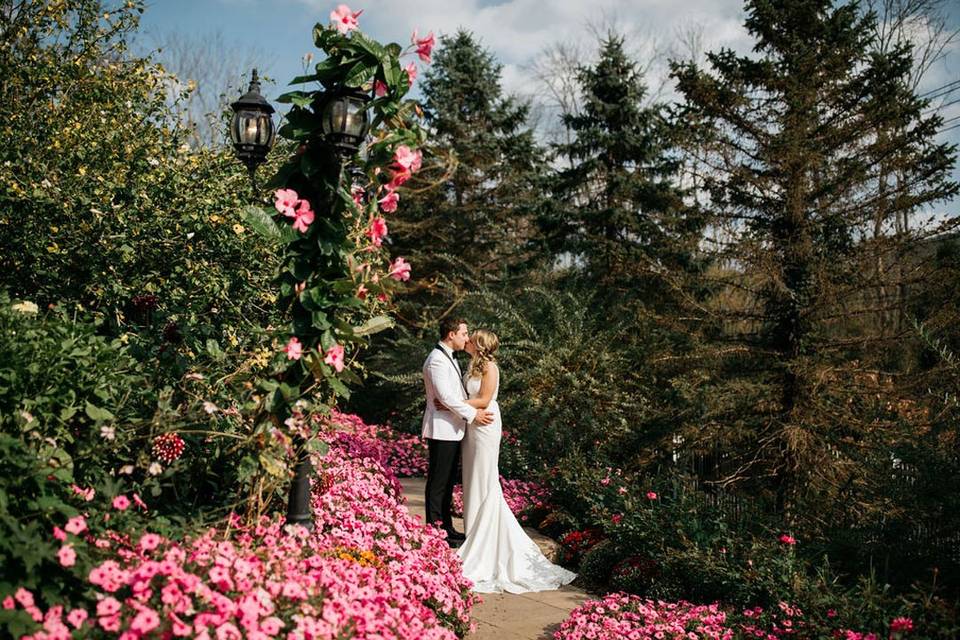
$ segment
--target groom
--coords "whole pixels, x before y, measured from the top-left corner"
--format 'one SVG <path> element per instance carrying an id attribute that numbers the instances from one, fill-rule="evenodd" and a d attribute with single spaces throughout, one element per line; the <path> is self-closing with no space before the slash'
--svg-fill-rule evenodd
<path id="1" fill-rule="evenodd" d="M 425 494 L 426 522 L 431 523 L 440 522 L 451 545 L 464 539 L 464 535 L 453 528 L 451 512 L 453 490 L 461 443 L 469 423 L 485 425 L 493 421 L 492 413 L 484 409 L 475 409 L 466 403 L 467 395 L 463 382 L 461 370 L 453 352 L 463 350 L 469 338 L 466 321 L 460 319 L 444 318 L 440 323 L 440 341 L 426 358 L 422 370 L 426 396 L 426 408 L 423 420 L 422 436 L 427 440 L 429 456 Z M 446 408 L 438 409 L 434 400 L 439 400 Z"/>

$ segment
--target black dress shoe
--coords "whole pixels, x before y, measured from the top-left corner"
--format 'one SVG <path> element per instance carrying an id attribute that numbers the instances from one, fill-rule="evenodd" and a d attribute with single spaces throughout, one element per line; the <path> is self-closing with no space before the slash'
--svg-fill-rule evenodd
<path id="1" fill-rule="evenodd" d="M 445 530 L 447 534 L 447 539 L 451 541 L 463 541 L 466 539 L 464 534 L 455 530 L 451 528 Z"/>

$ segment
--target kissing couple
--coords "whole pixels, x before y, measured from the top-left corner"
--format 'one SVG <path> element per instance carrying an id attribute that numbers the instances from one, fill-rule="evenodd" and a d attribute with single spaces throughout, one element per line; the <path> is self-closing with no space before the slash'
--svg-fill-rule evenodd
<path id="1" fill-rule="evenodd" d="M 499 341 L 493 332 L 479 328 L 471 335 L 465 320 L 448 318 L 440 321 L 439 342 L 426 358 L 422 369 L 426 398 L 422 435 L 427 441 L 429 457 L 425 496 L 427 522 L 443 527 L 451 547 L 462 541 L 456 551 L 462 562 L 464 575 L 474 584 L 473 591 L 484 593 L 507 591 L 513 593 L 553 590 L 572 581 L 575 574 L 550 562 L 525 532 L 506 503 L 499 480 L 498 460 L 502 429 L 501 413 L 497 401 L 500 373 L 496 357 Z M 458 459 L 462 456 L 462 474 L 464 534 L 453 529 L 451 509 Z M 471 357 L 466 373 L 462 372 L 455 355 L 456 351 L 466 351 Z"/>

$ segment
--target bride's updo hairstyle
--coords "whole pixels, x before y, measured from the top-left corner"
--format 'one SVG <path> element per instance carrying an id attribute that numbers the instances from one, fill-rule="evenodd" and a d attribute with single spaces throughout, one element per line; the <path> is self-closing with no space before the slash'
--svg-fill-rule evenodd
<path id="1" fill-rule="evenodd" d="M 471 338 L 476 349 L 476 354 L 471 361 L 469 372 L 470 377 L 481 377 L 488 362 L 495 362 L 495 354 L 499 346 L 499 339 L 493 332 L 483 329 L 477 329 Z"/>

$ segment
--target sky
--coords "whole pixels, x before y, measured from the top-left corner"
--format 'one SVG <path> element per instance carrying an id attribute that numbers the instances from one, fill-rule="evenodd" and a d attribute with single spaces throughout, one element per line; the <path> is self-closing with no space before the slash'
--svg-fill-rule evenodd
<path id="1" fill-rule="evenodd" d="M 540 89 L 533 76 L 532 64 L 545 49 L 560 42 L 579 46 L 587 62 L 596 49 L 594 33 L 613 25 L 627 36 L 634 58 L 644 61 L 654 59 L 647 76 L 650 87 L 662 87 L 659 95 L 667 101 L 675 95 L 666 76 L 666 58 L 679 48 L 679 33 L 700 30 L 704 51 L 727 47 L 746 54 L 753 45 L 743 26 L 743 0 L 661 0 L 419 0 L 415 2 L 357 1 L 350 8 L 364 11 L 359 19 L 362 30 L 380 41 L 407 44 L 414 29 L 422 33 L 451 34 L 462 28 L 469 30 L 501 61 L 504 91 L 536 100 Z M 311 30 L 316 22 L 326 23 L 337 3 L 325 0 L 149 0 L 141 25 L 146 46 L 174 34 L 197 41 L 218 39 L 234 54 L 245 52 L 244 61 L 258 66 L 275 84 L 265 83 L 263 94 L 271 100 L 288 89 L 286 82 L 304 71 L 303 60 L 306 53 L 319 54 L 312 42 Z M 918 91 L 928 91 L 960 79 L 960 37 L 926 76 Z M 960 2 L 946 2 L 949 29 L 960 29 Z M 944 108 L 944 119 L 960 116 L 960 101 Z M 960 126 L 942 134 L 942 139 L 960 144 Z M 960 98 L 960 84 L 940 100 L 947 103 Z M 960 180 L 960 166 L 954 170 L 954 180 Z M 959 118 L 944 126 L 960 124 Z"/>

